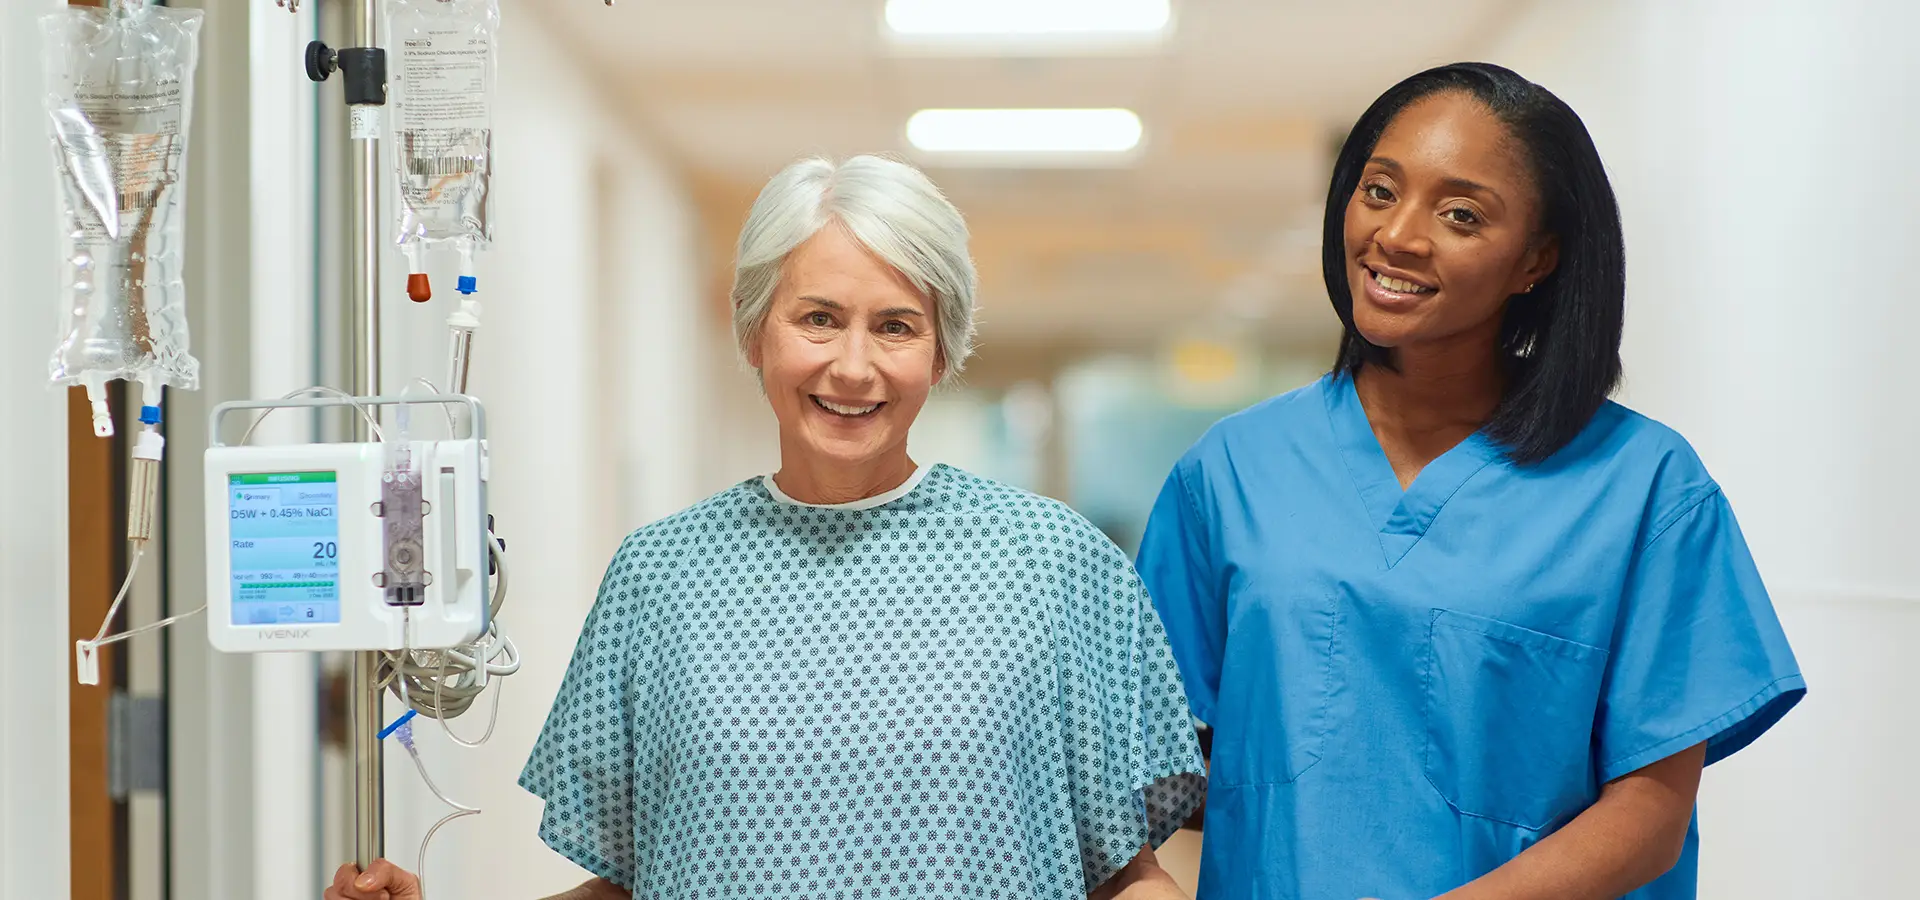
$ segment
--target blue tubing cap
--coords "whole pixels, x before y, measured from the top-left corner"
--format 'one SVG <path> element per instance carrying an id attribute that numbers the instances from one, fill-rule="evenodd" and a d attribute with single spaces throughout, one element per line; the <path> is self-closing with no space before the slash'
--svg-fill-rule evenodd
<path id="1" fill-rule="evenodd" d="M 409 709 L 402 715 L 378 733 L 378 740 L 384 740 L 395 731 L 415 717 L 418 714 L 416 710 Z"/>
<path id="2" fill-rule="evenodd" d="M 159 424 L 161 421 L 161 408 L 157 406 L 147 405 L 141 407 L 139 421 L 144 424 Z"/>
<path id="3" fill-rule="evenodd" d="M 477 279 L 473 276 L 458 276 L 456 289 L 459 293 L 466 294 L 472 294 L 477 292 Z"/>

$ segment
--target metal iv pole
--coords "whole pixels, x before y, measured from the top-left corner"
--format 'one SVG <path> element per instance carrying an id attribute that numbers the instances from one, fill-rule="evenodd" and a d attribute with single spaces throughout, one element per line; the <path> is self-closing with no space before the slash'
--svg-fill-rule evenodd
<path id="1" fill-rule="evenodd" d="M 378 59 L 379 102 L 355 105 L 350 183 L 353 197 L 351 306 L 353 359 L 352 393 L 357 397 L 381 394 L 380 374 L 378 172 L 380 123 L 386 92 L 384 57 L 378 49 L 363 50 Z M 383 756 L 379 733 L 382 726 L 382 695 L 376 680 L 382 654 L 375 650 L 353 654 L 349 692 L 350 741 L 354 751 L 355 845 L 357 864 L 363 871 L 384 854 Z M 352 40 L 356 48 L 377 48 L 377 0 L 354 0 Z M 360 441 L 373 440 L 365 423 L 356 417 L 355 426 Z M 372 120 L 371 128 L 359 121 L 362 116 Z M 349 90 L 349 104 L 355 101 Z"/>
<path id="2" fill-rule="evenodd" d="M 324 81 L 337 70 L 341 73 L 350 114 L 351 160 L 350 186 L 351 202 L 350 231 L 351 277 L 349 283 L 350 329 L 348 333 L 352 351 L 351 394 L 364 397 L 380 394 L 379 223 L 379 143 L 387 94 L 386 58 L 377 41 L 378 0 L 350 0 L 351 47 L 335 50 L 316 40 L 308 45 L 305 62 L 310 79 Z M 383 758 L 379 733 L 382 726 L 382 693 L 376 683 L 382 655 L 378 650 L 353 653 L 349 691 L 349 732 L 354 761 L 355 860 L 362 870 L 384 855 Z M 354 434 L 357 442 L 374 440 L 366 422 L 354 417 Z"/>
<path id="3" fill-rule="evenodd" d="M 351 272 L 349 302 L 352 357 L 351 394 L 363 397 L 380 394 L 379 224 L 379 137 L 383 130 L 387 88 L 386 58 L 377 37 L 379 0 L 349 0 L 352 47 L 333 50 L 317 40 L 308 45 L 305 62 L 310 79 L 324 81 L 337 70 L 342 73 L 350 114 L 352 207 L 350 221 Z M 354 758 L 355 862 L 363 870 L 385 855 L 383 757 L 379 736 L 383 723 L 383 691 L 376 685 L 383 654 L 377 651 L 353 653 L 349 691 L 350 742 Z M 352 418 L 356 441 L 371 441 L 374 437 L 361 417 Z M 278 0 L 280 5 L 297 12 L 299 0 Z"/>

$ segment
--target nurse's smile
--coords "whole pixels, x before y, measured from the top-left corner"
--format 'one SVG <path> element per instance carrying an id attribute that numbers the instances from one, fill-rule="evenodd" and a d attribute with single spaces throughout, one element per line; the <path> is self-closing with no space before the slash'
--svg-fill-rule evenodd
<path id="1" fill-rule="evenodd" d="M 1436 292 L 1437 288 L 1404 276 L 1397 277 L 1384 267 L 1365 265 L 1368 277 L 1363 280 L 1366 299 L 1375 305 L 1392 310 L 1405 310 L 1427 299 Z"/>

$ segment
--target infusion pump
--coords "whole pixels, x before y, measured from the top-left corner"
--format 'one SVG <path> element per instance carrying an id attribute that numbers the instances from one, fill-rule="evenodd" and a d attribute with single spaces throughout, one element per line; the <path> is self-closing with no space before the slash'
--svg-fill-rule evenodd
<path id="1" fill-rule="evenodd" d="M 221 416 L 235 409 L 341 405 L 342 401 L 289 401 L 225 404 L 214 412 L 212 440 L 204 458 L 209 640 L 225 652 L 442 649 L 473 641 L 488 628 L 491 553 L 486 503 L 487 459 L 482 409 L 469 397 L 438 396 L 408 400 L 409 404 L 458 403 L 471 409 L 469 436 L 461 439 L 225 447 L 218 440 Z M 393 405 L 391 398 L 359 398 L 361 406 Z"/>

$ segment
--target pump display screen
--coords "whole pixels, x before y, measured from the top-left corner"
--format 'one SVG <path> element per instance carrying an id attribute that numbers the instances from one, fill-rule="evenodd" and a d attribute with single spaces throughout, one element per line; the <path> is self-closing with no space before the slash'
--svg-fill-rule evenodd
<path id="1" fill-rule="evenodd" d="M 340 620 L 340 595 L 338 578 L 339 498 L 337 472 L 237 473 L 229 476 L 231 603 L 233 625 L 337 624 Z"/>

